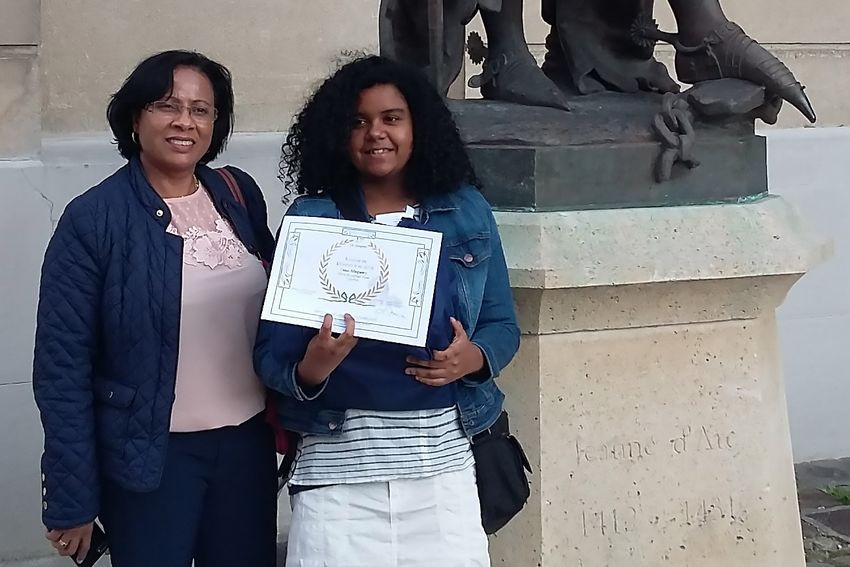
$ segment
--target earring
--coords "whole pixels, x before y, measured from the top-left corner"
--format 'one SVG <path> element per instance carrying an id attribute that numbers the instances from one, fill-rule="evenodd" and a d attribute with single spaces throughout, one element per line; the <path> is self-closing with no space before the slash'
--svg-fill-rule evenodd
<path id="1" fill-rule="evenodd" d="M 140 145 L 140 144 L 137 131 L 133 131 L 132 135 L 132 139 L 133 141 L 136 145 Z"/>

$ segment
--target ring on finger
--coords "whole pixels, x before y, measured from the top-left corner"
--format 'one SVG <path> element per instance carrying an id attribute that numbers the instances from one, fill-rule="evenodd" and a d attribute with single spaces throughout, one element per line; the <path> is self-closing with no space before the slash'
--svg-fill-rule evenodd
<path id="1" fill-rule="evenodd" d="M 69 544 L 69 543 L 64 541 L 60 539 L 58 542 L 63 548 L 68 546 Z"/>

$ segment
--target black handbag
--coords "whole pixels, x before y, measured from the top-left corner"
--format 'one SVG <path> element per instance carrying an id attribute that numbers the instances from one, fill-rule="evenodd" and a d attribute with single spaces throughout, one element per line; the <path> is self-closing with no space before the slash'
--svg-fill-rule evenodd
<path id="1" fill-rule="evenodd" d="M 474 436 L 472 440 L 472 449 L 475 459 L 476 475 L 481 511 L 482 523 L 485 533 L 493 534 L 506 525 L 524 506 L 530 495 L 529 481 L 526 472 L 533 473 L 530 464 L 518 440 L 510 432 L 507 412 L 503 411 L 495 423 L 488 429 Z"/>

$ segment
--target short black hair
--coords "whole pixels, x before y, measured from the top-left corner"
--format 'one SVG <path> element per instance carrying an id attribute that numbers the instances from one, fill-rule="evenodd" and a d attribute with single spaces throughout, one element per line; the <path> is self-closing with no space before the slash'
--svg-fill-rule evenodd
<path id="1" fill-rule="evenodd" d="M 151 56 L 139 63 L 116 93 L 112 95 L 107 110 L 107 118 L 115 138 L 119 153 L 128 160 L 140 153 L 140 146 L 134 139 L 133 122 L 148 104 L 160 100 L 173 90 L 173 71 L 178 67 L 192 67 L 204 74 L 212 84 L 218 117 L 214 124 L 210 148 L 200 161 L 205 164 L 219 155 L 224 148 L 232 130 L 234 121 L 234 99 L 231 74 L 227 68 L 197 52 L 181 50 L 169 50 Z"/>
<path id="2" fill-rule="evenodd" d="M 282 148 L 280 175 L 299 194 L 326 194 L 332 197 L 358 187 L 359 175 L 352 163 L 349 153 L 349 142 L 361 92 L 377 85 L 393 85 L 402 93 L 410 109 L 413 125 L 413 146 L 411 158 L 405 169 L 405 184 L 416 198 L 455 191 L 465 183 L 480 187 L 454 120 L 442 97 L 420 70 L 379 56 L 369 56 L 356 59 L 342 66 L 320 85 L 294 120 Z"/>

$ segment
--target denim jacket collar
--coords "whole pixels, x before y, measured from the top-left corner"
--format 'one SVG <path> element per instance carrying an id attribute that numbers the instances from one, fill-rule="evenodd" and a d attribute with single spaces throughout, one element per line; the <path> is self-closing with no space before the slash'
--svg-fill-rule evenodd
<path id="1" fill-rule="evenodd" d="M 358 185 L 355 189 L 348 194 L 352 196 L 349 206 L 341 198 L 335 199 L 336 205 L 341 212 L 343 217 L 352 220 L 359 220 L 368 222 L 371 218 L 368 213 L 362 188 Z M 459 208 L 456 202 L 450 193 L 433 195 L 424 198 L 420 204 L 424 212 L 424 216 L 423 221 L 426 222 L 432 213 L 453 211 Z M 349 214 L 343 209 L 347 209 L 351 212 Z M 349 218 L 355 214 L 357 218 Z"/>

